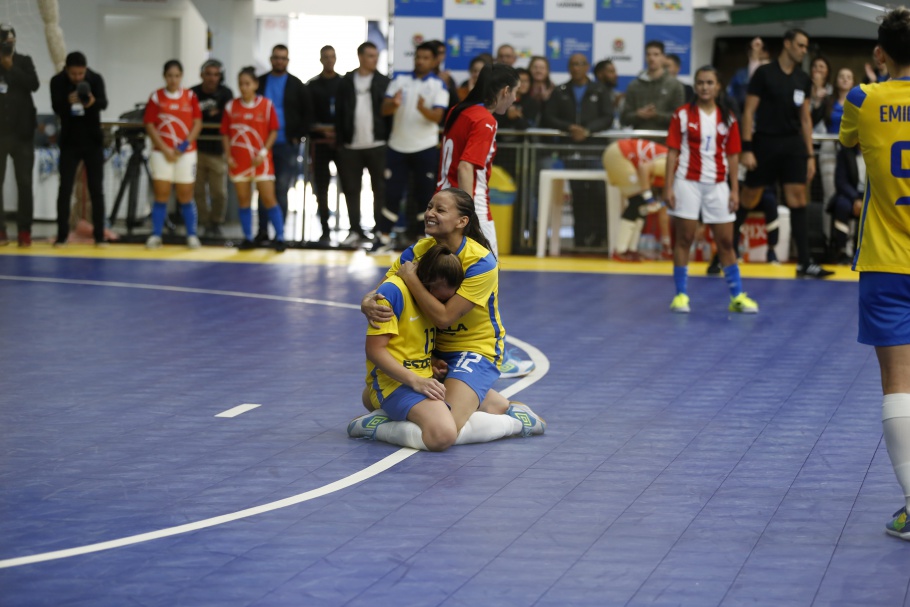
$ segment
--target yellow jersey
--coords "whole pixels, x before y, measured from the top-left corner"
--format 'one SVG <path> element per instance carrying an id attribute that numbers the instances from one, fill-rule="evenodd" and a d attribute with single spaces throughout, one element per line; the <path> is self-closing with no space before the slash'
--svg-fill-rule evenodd
<path id="1" fill-rule="evenodd" d="M 464 237 L 461 245 L 456 254 L 462 262 L 465 278 L 461 286 L 456 293 L 474 304 L 473 308 L 452 326 L 437 331 L 436 348 L 443 352 L 460 352 L 467 351 L 480 354 L 499 368 L 502 362 L 506 332 L 500 317 L 498 288 L 499 268 L 495 256 L 482 245 L 472 239 Z M 404 261 L 417 261 L 428 249 L 437 244 L 434 238 L 424 238 L 402 253 L 387 272 L 387 276 L 394 276 Z"/>
<path id="2" fill-rule="evenodd" d="M 392 308 L 393 316 L 388 322 L 382 323 L 378 329 L 368 325 L 367 335 L 392 335 L 387 347 L 390 354 L 406 368 L 423 377 L 432 377 L 431 354 L 435 345 L 436 329 L 428 319 L 422 314 L 409 290 L 401 279 L 395 276 L 386 279 L 377 291 L 386 298 L 378 303 Z M 369 360 L 366 363 L 367 370 L 366 383 L 380 407 L 384 399 L 402 384 L 391 378 Z"/>
<path id="3" fill-rule="evenodd" d="M 898 78 L 875 84 L 859 85 L 847 94 L 839 136 L 840 142 L 849 148 L 859 144 L 865 161 L 867 174 L 863 208 L 860 221 L 858 247 L 853 266 L 856 271 L 865 271 L 910 274 L 910 78 Z"/>

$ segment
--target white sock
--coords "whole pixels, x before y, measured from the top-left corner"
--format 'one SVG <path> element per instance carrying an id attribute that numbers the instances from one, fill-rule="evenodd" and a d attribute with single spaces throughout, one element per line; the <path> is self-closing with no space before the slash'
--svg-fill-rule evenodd
<path id="1" fill-rule="evenodd" d="M 898 481 L 903 490 L 907 509 L 910 511 L 910 393 L 897 393 L 884 395 L 882 412 L 884 440 Z"/>
<path id="2" fill-rule="evenodd" d="M 522 423 L 518 420 L 508 415 L 496 415 L 478 411 L 472 414 L 459 433 L 455 444 L 482 443 L 521 433 Z"/>
<path id="3" fill-rule="evenodd" d="M 629 246 L 635 230 L 635 222 L 625 219 L 621 219 L 619 228 L 619 232 L 617 237 L 617 241 L 615 249 L 617 253 L 624 253 L 629 250 Z"/>
<path id="4" fill-rule="evenodd" d="M 417 424 L 408 421 L 396 422 L 390 421 L 381 424 L 376 427 L 375 436 L 376 439 L 384 442 L 404 447 L 427 451 L 428 450 L 422 439 L 422 430 Z"/>

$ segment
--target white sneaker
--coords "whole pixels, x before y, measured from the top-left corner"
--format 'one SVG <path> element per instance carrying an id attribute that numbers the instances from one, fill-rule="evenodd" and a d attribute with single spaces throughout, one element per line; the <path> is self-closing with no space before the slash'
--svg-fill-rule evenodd
<path id="1" fill-rule="evenodd" d="M 201 245 L 200 239 L 195 235 L 187 236 L 186 244 L 188 248 L 193 249 L 200 249 Z"/>
<path id="2" fill-rule="evenodd" d="M 162 238 L 159 236 L 151 235 L 147 240 L 145 245 L 147 249 L 156 249 L 162 247 Z"/>

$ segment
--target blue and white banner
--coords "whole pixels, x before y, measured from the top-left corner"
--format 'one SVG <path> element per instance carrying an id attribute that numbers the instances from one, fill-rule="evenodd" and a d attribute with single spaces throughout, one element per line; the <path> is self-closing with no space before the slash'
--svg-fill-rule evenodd
<path id="1" fill-rule="evenodd" d="M 517 66 L 526 67 L 532 55 L 545 56 L 551 63 L 551 79 L 558 84 L 568 80 L 568 57 L 575 53 L 583 53 L 593 66 L 598 60 L 611 59 L 615 63 L 622 87 L 644 69 L 644 44 L 652 39 L 665 43 L 667 53 L 675 53 L 681 57 L 681 76 L 691 75 L 691 42 L 693 15 L 692 0 L 394 0 L 393 41 L 393 72 L 409 72 L 413 67 L 413 46 L 419 42 L 434 39 L 443 40 L 447 46 L 446 67 L 459 82 L 465 79 L 471 59 L 481 53 L 494 53 L 501 44 L 512 44 L 518 56 Z"/>

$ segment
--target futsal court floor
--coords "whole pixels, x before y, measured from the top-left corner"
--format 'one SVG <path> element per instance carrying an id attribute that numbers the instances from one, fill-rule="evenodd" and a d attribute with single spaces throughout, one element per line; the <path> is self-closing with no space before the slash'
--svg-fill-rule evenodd
<path id="1" fill-rule="evenodd" d="M 910 544 L 884 535 L 883 526 L 902 501 L 881 437 L 881 387 L 874 351 L 856 343 L 857 283 L 848 268 L 827 281 L 793 281 L 793 267 L 744 266 L 746 289 L 762 306 L 758 316 L 730 315 L 723 279 L 704 277 L 704 264 L 691 265 L 691 315 L 668 313 L 673 290 L 669 263 L 623 265 L 595 259 L 502 259 L 501 308 L 512 346 L 538 363 L 531 376 L 496 386 L 548 419 L 547 434 L 425 453 L 347 437 L 347 422 L 362 412 L 364 320 L 358 309 L 361 296 L 376 285 L 391 258 L 333 251 L 239 252 L 222 248 L 145 250 L 140 245 L 74 246 L 59 251 L 38 243 L 29 250 L 0 250 L 0 605 L 168 606 L 616 606 L 629 605 L 910 606 Z"/>

